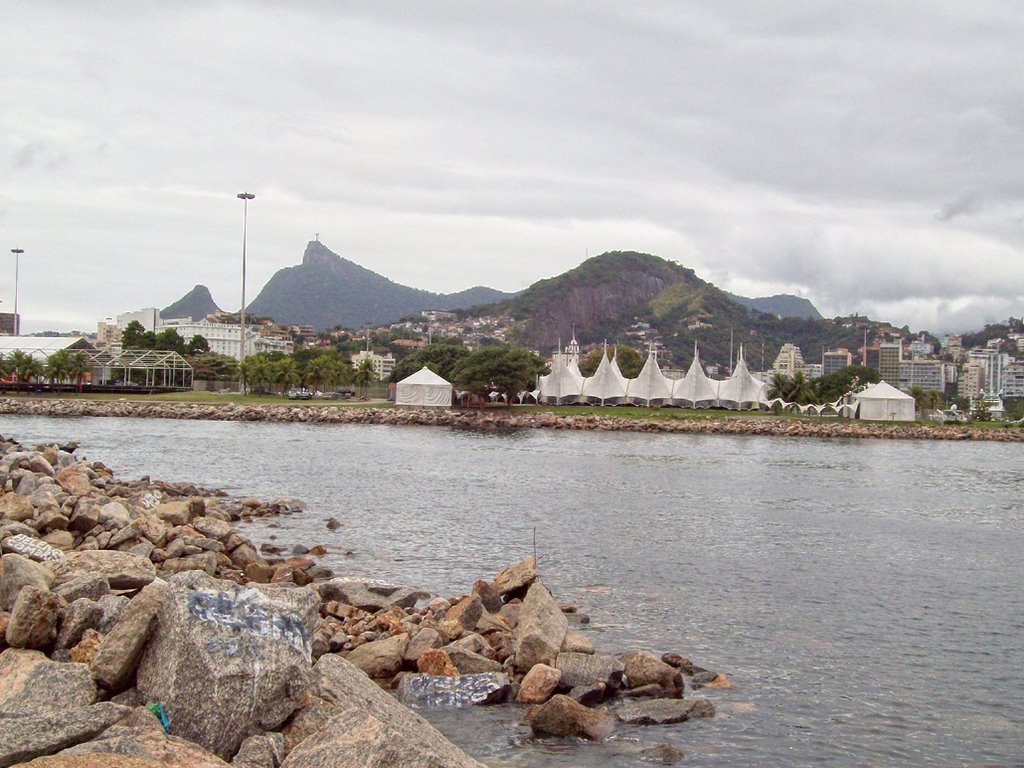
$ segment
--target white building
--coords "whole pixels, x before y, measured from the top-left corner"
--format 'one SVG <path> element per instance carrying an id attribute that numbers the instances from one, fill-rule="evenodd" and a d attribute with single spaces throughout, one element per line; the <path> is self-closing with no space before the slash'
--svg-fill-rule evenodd
<path id="1" fill-rule="evenodd" d="M 786 342 L 781 348 L 773 364 L 773 371 L 791 376 L 798 371 L 806 371 L 806 364 L 799 347 L 791 343 Z"/>
<path id="2" fill-rule="evenodd" d="M 207 341 L 212 352 L 240 359 L 240 334 L 241 328 L 239 324 L 219 323 L 212 323 L 206 320 L 194 321 L 189 318 L 175 318 L 160 321 L 157 332 L 170 328 L 175 330 L 187 343 L 196 335 L 202 336 Z M 246 326 L 246 356 L 266 352 L 279 351 L 289 355 L 293 350 L 292 342 L 280 339 L 265 337 L 251 326 Z"/>
<path id="3" fill-rule="evenodd" d="M 373 363 L 374 370 L 376 378 L 382 381 L 388 378 L 391 374 L 394 368 L 396 360 L 389 352 L 384 355 L 379 355 L 371 351 L 362 350 L 350 357 L 354 367 L 358 367 L 361 361 L 365 359 L 370 359 Z"/>
<path id="4" fill-rule="evenodd" d="M 123 331 L 131 321 L 136 321 L 140 323 L 145 331 L 155 332 L 161 321 L 159 310 L 155 308 L 146 308 L 117 315 L 116 322 L 118 328 Z"/>

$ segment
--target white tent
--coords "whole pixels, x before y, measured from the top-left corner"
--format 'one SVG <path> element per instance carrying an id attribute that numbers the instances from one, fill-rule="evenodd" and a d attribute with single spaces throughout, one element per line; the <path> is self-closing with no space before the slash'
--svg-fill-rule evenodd
<path id="1" fill-rule="evenodd" d="M 708 377 L 700 364 L 699 355 L 695 350 L 694 358 L 688 371 L 684 378 L 676 381 L 673 387 L 672 400 L 674 405 L 694 408 L 709 407 L 715 407 L 718 403 L 719 382 Z"/>
<path id="2" fill-rule="evenodd" d="M 746 408 L 753 409 L 759 409 L 762 404 L 767 404 L 766 390 L 767 385 L 750 374 L 743 359 L 741 346 L 737 364 L 730 378 L 719 383 L 718 392 L 719 406 L 723 408 L 742 410 Z"/>
<path id="3" fill-rule="evenodd" d="M 451 407 L 453 387 L 450 383 L 424 365 L 420 370 L 397 383 L 396 387 L 395 406 L 435 407 L 446 408 Z"/>
<path id="4" fill-rule="evenodd" d="M 897 389 L 884 381 L 881 381 L 856 394 L 854 398 L 857 408 L 858 418 L 864 420 L 893 421 L 911 421 L 915 420 L 916 403 L 914 398 Z"/>
<path id="5" fill-rule="evenodd" d="M 553 360 L 551 373 L 546 376 L 540 377 L 539 386 L 539 402 L 556 405 L 575 404 L 579 401 L 583 386 L 583 378 L 575 361 L 567 365 L 562 354 L 556 353 Z"/>
<path id="6" fill-rule="evenodd" d="M 602 353 L 601 360 L 599 365 L 593 376 L 584 379 L 581 395 L 581 400 L 588 403 L 604 405 L 615 405 L 622 404 L 626 397 L 628 382 L 622 374 L 615 359 L 609 360 L 606 353 Z"/>
<path id="7" fill-rule="evenodd" d="M 663 375 L 658 364 L 655 351 L 651 349 L 644 366 L 637 378 L 629 380 L 627 390 L 627 403 L 646 406 L 667 404 L 671 399 L 673 382 Z"/>

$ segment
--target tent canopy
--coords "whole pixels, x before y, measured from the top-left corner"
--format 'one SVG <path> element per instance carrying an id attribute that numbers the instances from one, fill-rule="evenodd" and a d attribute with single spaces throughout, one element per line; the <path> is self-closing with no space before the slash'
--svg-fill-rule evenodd
<path id="1" fill-rule="evenodd" d="M 396 406 L 440 407 L 445 408 L 450 407 L 452 402 L 452 384 L 425 366 L 420 370 L 397 383 L 395 401 Z"/>
<path id="2" fill-rule="evenodd" d="M 881 381 L 854 395 L 854 399 L 858 407 L 858 418 L 868 420 L 899 421 L 914 421 L 916 414 L 916 403 L 915 399 L 884 381 Z"/>

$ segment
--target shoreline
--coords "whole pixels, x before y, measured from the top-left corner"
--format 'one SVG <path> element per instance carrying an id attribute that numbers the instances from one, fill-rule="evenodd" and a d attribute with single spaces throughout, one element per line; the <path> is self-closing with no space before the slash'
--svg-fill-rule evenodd
<path id="1" fill-rule="evenodd" d="M 0 397 L 0 415 L 24 415 L 54 417 L 112 417 L 320 424 L 361 424 L 403 426 L 431 426 L 490 431 L 533 429 L 646 432 L 651 433 L 748 435 L 825 438 L 937 440 L 981 440 L 1003 442 L 1024 442 L 1024 427 L 984 428 L 953 425 L 934 425 L 830 420 L 814 421 L 783 418 L 712 415 L 688 418 L 632 418 L 628 416 L 568 415 L 533 411 L 524 413 L 513 410 L 447 410 L 437 411 L 274 404 L 192 403 L 90 400 L 84 399 L 35 399 Z"/>

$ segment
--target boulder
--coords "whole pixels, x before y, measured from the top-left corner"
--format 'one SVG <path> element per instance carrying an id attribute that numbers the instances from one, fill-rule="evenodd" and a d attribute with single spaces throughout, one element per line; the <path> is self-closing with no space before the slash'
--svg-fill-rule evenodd
<path id="1" fill-rule="evenodd" d="M 409 664 L 416 664 L 421 655 L 428 650 L 439 648 L 446 643 L 438 631 L 431 627 L 421 627 L 411 638 L 407 646 L 403 655 L 403 661 Z"/>
<path id="2" fill-rule="evenodd" d="M 670 652 L 662 655 L 661 660 L 671 666 L 680 670 L 683 674 L 692 675 L 699 671 L 703 671 L 693 665 L 689 659 L 677 653 Z"/>
<path id="3" fill-rule="evenodd" d="M 536 562 L 535 558 L 529 557 L 505 569 L 498 574 L 490 585 L 496 593 L 503 597 L 507 595 L 520 592 L 534 583 L 537 579 Z"/>
<path id="4" fill-rule="evenodd" d="M 615 729 L 616 717 L 605 709 L 593 709 L 586 707 L 569 697 L 561 694 L 556 694 L 547 702 L 536 709 L 529 722 L 531 729 L 535 735 L 544 736 L 576 737 L 592 740 L 603 740 L 611 736 Z"/>
<path id="5" fill-rule="evenodd" d="M 546 702 L 554 693 L 561 678 L 561 672 L 556 668 L 542 664 L 537 664 L 525 675 L 515 700 L 520 703 L 535 704 Z"/>
<path id="6" fill-rule="evenodd" d="M 76 507 L 69 520 L 69 530 L 79 533 L 86 533 L 99 525 L 99 507 L 94 502 L 83 500 Z"/>
<path id="7" fill-rule="evenodd" d="M 35 586 L 27 585 L 21 589 L 11 611 L 6 633 L 6 643 L 13 648 L 40 649 L 50 648 L 56 638 L 62 614 L 66 605 L 62 598 L 48 590 L 42 590 Z"/>
<path id="8" fill-rule="evenodd" d="M 568 630 L 562 645 L 561 652 L 570 653 L 591 654 L 595 654 L 595 647 L 588 637 L 580 632 Z"/>
<path id="9" fill-rule="evenodd" d="M 284 746 L 284 737 L 279 733 L 272 732 L 253 735 L 244 740 L 238 752 L 234 757 L 231 764 L 235 768 L 277 768 L 283 760 L 285 755 Z"/>
<path id="10" fill-rule="evenodd" d="M 35 561 L 40 562 L 59 560 L 64 557 L 64 552 L 48 543 L 37 538 L 34 530 L 26 527 L 22 524 L 9 524 L 8 528 L 18 527 L 19 532 L 4 539 L 2 543 L 2 552 L 7 553 L 15 553 Z"/>
<path id="11" fill-rule="evenodd" d="M 691 680 L 691 685 L 695 691 L 705 687 L 718 688 L 731 688 L 732 684 L 725 675 L 711 671 L 704 670 L 694 674 Z"/>
<path id="12" fill-rule="evenodd" d="M 112 501 L 100 507 L 99 512 L 99 524 L 103 526 L 108 530 L 117 531 L 129 525 L 130 519 L 130 514 L 123 504 L 117 501 Z"/>
<path id="13" fill-rule="evenodd" d="M 399 680 L 397 694 L 400 701 L 409 706 L 435 708 L 454 708 L 501 703 L 507 700 L 511 690 L 511 682 L 507 674 L 490 672 L 474 674 L 449 676 L 438 676 L 427 674 L 405 674 Z"/>
<path id="14" fill-rule="evenodd" d="M 87 629 L 94 629 L 99 626 L 103 616 L 102 608 L 94 601 L 84 598 L 80 598 L 70 604 L 64 611 L 63 617 L 54 644 L 54 651 L 68 650 L 80 643 Z"/>
<path id="15" fill-rule="evenodd" d="M 30 500 L 25 496 L 14 493 L 4 493 L 0 495 L 0 519 L 4 519 L 10 521 L 20 522 L 31 519 L 34 515 L 34 510 Z"/>
<path id="16" fill-rule="evenodd" d="M 443 647 L 460 674 L 475 674 L 487 672 L 500 672 L 504 669 L 501 664 L 480 654 L 456 645 L 449 645 Z"/>
<path id="17" fill-rule="evenodd" d="M 386 768 L 392 766 L 416 766 L 420 768 L 484 768 L 448 741 L 424 719 L 400 704 L 352 665 L 336 655 L 325 655 L 319 659 L 314 669 L 316 676 L 314 691 L 316 695 L 333 705 L 335 712 L 319 732 L 309 736 L 292 749 L 280 768 Z"/>
<path id="18" fill-rule="evenodd" d="M 97 629 L 104 634 L 108 633 L 116 623 L 122 612 L 129 602 L 129 597 L 122 595 L 114 595 L 110 594 L 102 597 L 96 602 L 103 612 L 103 616 Z"/>
<path id="19" fill-rule="evenodd" d="M 607 689 L 613 690 L 621 687 L 624 670 L 624 666 L 621 661 L 613 656 L 600 654 L 559 653 L 555 665 L 562 673 L 560 685 L 565 688 L 574 688 L 578 686 L 591 686 L 602 683 Z"/>
<path id="20" fill-rule="evenodd" d="M 641 750 L 641 759 L 646 762 L 655 763 L 666 765 L 673 765 L 681 761 L 684 756 L 683 752 L 668 742 L 647 747 Z"/>
<path id="21" fill-rule="evenodd" d="M 530 587 L 520 612 L 519 619 L 513 634 L 516 645 L 515 669 L 525 672 L 538 663 L 554 666 L 567 631 L 567 620 L 548 590 L 541 583 L 534 583 Z"/>
<path id="22" fill-rule="evenodd" d="M 603 701 L 609 693 L 610 688 L 604 683 L 598 683 L 593 685 L 582 685 L 576 686 L 570 689 L 567 695 L 571 698 L 585 706 L 591 707 L 596 705 Z"/>
<path id="23" fill-rule="evenodd" d="M 228 537 L 233 531 L 230 523 L 211 517 L 200 517 L 192 521 L 191 526 L 205 537 L 216 540 L 222 540 Z"/>
<path id="24" fill-rule="evenodd" d="M 132 599 L 121 613 L 116 623 L 103 640 L 91 664 L 92 676 L 102 688 L 118 693 L 129 687 L 143 649 L 154 629 L 157 615 L 169 593 L 169 588 L 165 582 L 155 581 L 145 587 Z"/>
<path id="25" fill-rule="evenodd" d="M 147 559 L 124 552 L 109 550 L 88 550 L 67 553 L 64 558 L 53 563 L 56 584 L 60 585 L 85 575 L 101 575 L 106 578 L 111 589 L 120 590 L 139 589 L 152 582 L 156 575 L 156 569 L 153 563 Z"/>
<path id="26" fill-rule="evenodd" d="M 78 463 L 59 469 L 56 474 L 56 478 L 59 485 L 68 493 L 74 496 L 83 496 L 88 494 L 92 491 L 92 487 L 88 472 L 84 464 Z"/>
<path id="27" fill-rule="evenodd" d="M 29 585 L 45 591 L 50 589 L 54 579 L 52 571 L 46 566 L 17 553 L 9 553 L 0 557 L 0 610 L 9 611 L 13 606 L 22 587 Z"/>
<path id="28" fill-rule="evenodd" d="M 41 542 L 60 552 L 68 552 L 74 550 L 75 539 L 73 534 L 66 530 L 52 530 L 43 537 Z"/>
<path id="29" fill-rule="evenodd" d="M 423 652 L 416 661 L 416 667 L 418 672 L 424 674 L 434 676 L 456 676 L 460 674 L 460 670 L 455 666 L 450 657 L 445 651 L 438 649 L 430 649 Z"/>
<path id="30" fill-rule="evenodd" d="M 99 695 L 86 665 L 51 661 L 39 651 L 10 648 L 0 653 L 0 719 L 19 715 L 66 711 L 94 703 Z"/>
<path id="31" fill-rule="evenodd" d="M 52 754 L 92 738 L 105 730 L 122 718 L 130 711 L 127 707 L 110 702 L 101 702 L 85 706 L 49 713 L 25 715 L 7 719 L 0 731 L 0 768 L 19 764 L 37 757 Z"/>
<path id="32" fill-rule="evenodd" d="M 52 590 L 70 603 L 83 598 L 95 601 L 110 593 L 109 584 L 104 576 L 97 574 L 90 574 L 81 576 L 64 583 Z"/>
<path id="33" fill-rule="evenodd" d="M 715 713 L 714 707 L 711 701 L 702 697 L 692 697 L 684 699 L 655 699 L 641 702 L 633 700 L 627 701 L 617 708 L 615 714 L 620 721 L 632 725 L 645 725 L 678 723 L 692 718 L 713 717 Z"/>
<path id="34" fill-rule="evenodd" d="M 24 768 L 166 768 L 166 764 L 158 760 L 127 755 L 117 755 L 97 753 L 76 755 L 64 753 L 38 758 L 23 764 Z"/>
<path id="35" fill-rule="evenodd" d="M 502 602 L 500 594 L 488 582 L 481 580 L 477 580 L 474 584 L 471 594 L 478 596 L 485 610 L 490 613 L 497 613 L 502 608 Z"/>
<path id="36" fill-rule="evenodd" d="M 68 653 L 68 657 L 71 662 L 79 663 L 90 665 L 98 652 L 104 636 L 94 629 L 86 629 L 81 639 Z"/>
<path id="37" fill-rule="evenodd" d="M 173 526 L 179 526 L 188 525 L 190 518 L 190 506 L 188 502 L 178 501 L 172 501 L 157 505 L 152 512 L 161 520 Z"/>
<path id="38" fill-rule="evenodd" d="M 404 652 L 408 643 L 409 635 L 405 633 L 366 643 L 355 648 L 346 657 L 348 661 L 360 669 L 372 678 L 391 678 L 402 668 Z"/>
<path id="39" fill-rule="evenodd" d="M 682 691 L 683 686 L 682 675 L 677 669 L 667 664 L 653 654 L 643 651 L 635 651 L 620 656 L 629 688 L 636 688 L 654 684 L 659 685 L 669 693 Z"/>
<path id="40" fill-rule="evenodd" d="M 456 639 L 465 633 L 473 631 L 483 614 L 484 609 L 480 597 L 476 595 L 472 595 L 461 600 L 450 607 L 447 611 L 441 625 L 441 629 L 450 639 Z"/>
<path id="41" fill-rule="evenodd" d="M 351 605 L 366 611 L 375 612 L 388 609 L 396 605 L 403 608 L 412 608 L 420 600 L 429 597 L 428 593 L 411 588 L 370 580 L 339 578 L 319 584 L 318 588 L 324 603 L 334 600 Z"/>
<path id="42" fill-rule="evenodd" d="M 244 738 L 256 732 L 277 729 L 298 706 L 310 683 L 311 636 L 317 625 L 320 600 L 311 588 L 244 587 L 194 571 L 173 576 L 169 581 L 169 593 L 157 614 L 157 625 L 137 667 L 137 688 L 148 700 L 162 702 L 176 732 L 225 759 L 234 754 Z"/>

